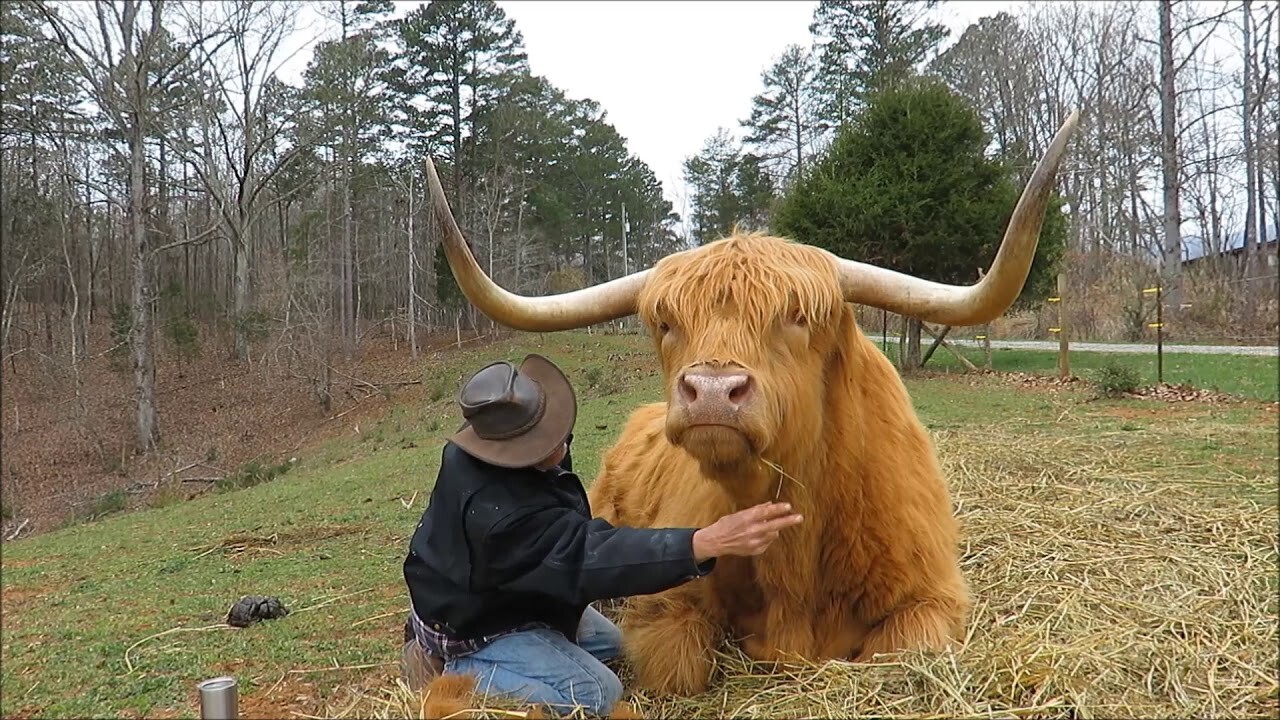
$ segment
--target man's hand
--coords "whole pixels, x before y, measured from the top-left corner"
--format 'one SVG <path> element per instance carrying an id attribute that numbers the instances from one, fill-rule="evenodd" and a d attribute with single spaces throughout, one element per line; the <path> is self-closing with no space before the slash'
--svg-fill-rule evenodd
<path id="1" fill-rule="evenodd" d="M 780 530 L 799 524 L 803 519 L 801 515 L 792 512 L 789 503 L 762 503 L 762 504 L 722 517 L 714 523 L 695 532 L 693 536 L 693 551 L 696 563 L 701 564 L 709 559 L 721 556 L 756 556 L 764 552 L 778 536 Z"/>

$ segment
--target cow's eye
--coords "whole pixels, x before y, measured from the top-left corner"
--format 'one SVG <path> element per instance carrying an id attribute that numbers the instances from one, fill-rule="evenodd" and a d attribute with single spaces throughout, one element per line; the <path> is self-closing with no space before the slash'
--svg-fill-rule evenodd
<path id="1" fill-rule="evenodd" d="M 658 329 L 660 333 L 665 334 L 670 331 L 670 327 L 667 322 L 663 321 L 658 324 Z"/>
<path id="2" fill-rule="evenodd" d="M 789 316 L 789 321 L 794 325 L 802 328 L 807 326 L 807 318 L 802 311 L 792 311 Z"/>

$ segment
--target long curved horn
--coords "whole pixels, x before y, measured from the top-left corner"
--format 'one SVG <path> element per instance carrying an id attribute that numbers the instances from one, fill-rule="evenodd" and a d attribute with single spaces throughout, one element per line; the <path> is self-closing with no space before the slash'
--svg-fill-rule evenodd
<path id="1" fill-rule="evenodd" d="M 534 332 L 546 332 L 575 329 L 632 315 L 636 312 L 636 299 L 651 272 L 647 269 L 591 287 L 551 296 L 527 297 L 514 294 L 500 287 L 484 273 L 472 254 L 454 218 L 432 161 L 429 157 L 426 162 L 427 176 L 434 211 L 442 231 L 442 241 L 449 264 L 461 290 L 478 309 L 496 322 L 518 330 Z"/>
<path id="2" fill-rule="evenodd" d="M 1049 197 L 1068 142 L 1077 125 L 1079 109 L 1073 111 L 1056 134 L 1020 197 L 992 266 L 980 282 L 970 286 L 942 284 L 871 265 L 833 256 L 838 265 L 841 285 L 846 301 L 880 308 L 928 322 L 957 326 L 981 325 L 996 318 L 1012 304 L 1022 290 L 1034 257 Z"/>

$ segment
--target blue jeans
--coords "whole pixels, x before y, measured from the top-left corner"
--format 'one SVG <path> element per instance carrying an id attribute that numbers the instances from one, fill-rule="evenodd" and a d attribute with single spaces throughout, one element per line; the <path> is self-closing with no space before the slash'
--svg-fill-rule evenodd
<path id="1" fill-rule="evenodd" d="M 614 624 L 593 608 L 588 607 L 581 618 L 575 643 L 553 630 L 538 629 L 520 632 L 498 638 L 474 654 L 447 660 L 444 672 L 454 674 L 469 674 L 477 678 L 476 691 L 479 695 L 501 696 L 526 703 L 548 705 L 553 711 L 570 713 L 576 705 L 597 716 L 606 715 L 621 698 L 623 693 L 622 681 L 602 663 L 622 656 L 621 632 Z"/>

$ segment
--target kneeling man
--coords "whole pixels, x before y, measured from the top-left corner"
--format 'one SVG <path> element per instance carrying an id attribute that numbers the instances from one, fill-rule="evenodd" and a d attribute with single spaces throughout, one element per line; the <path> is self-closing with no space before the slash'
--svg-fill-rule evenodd
<path id="1" fill-rule="evenodd" d="M 760 555 L 784 528 L 802 521 L 786 504 L 767 503 L 726 516 L 706 528 L 626 528 L 592 517 L 585 489 L 572 470 L 571 447 L 577 407 L 573 387 L 558 367 L 539 355 L 529 355 L 518 368 L 504 361 L 483 367 L 464 384 L 458 399 L 466 423 L 445 445 L 435 486 L 412 539 L 403 569 L 412 607 L 405 630 L 404 667 L 408 684 L 417 691 L 438 672 L 474 675 L 477 691 L 566 711 L 578 706 L 596 715 L 606 715 L 624 694 L 619 678 L 603 664 L 622 656 L 620 629 L 589 605 L 592 601 L 661 592 L 710 573 L 719 555 Z"/>

